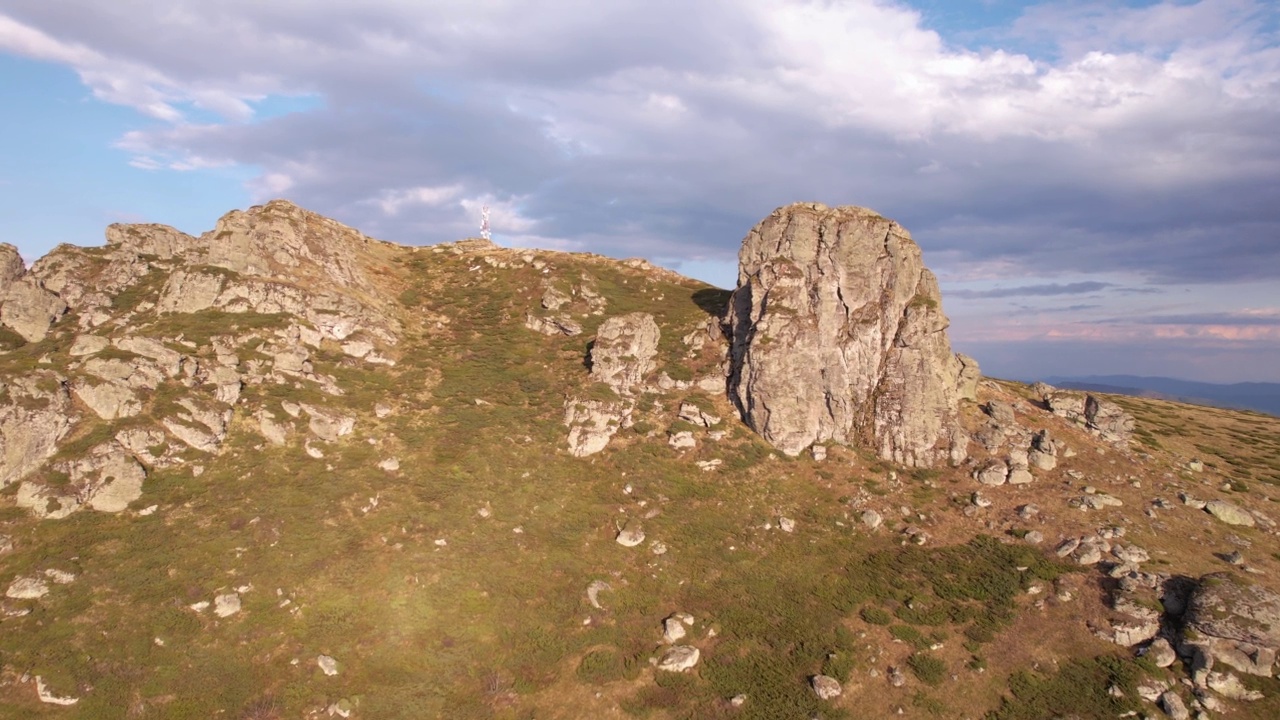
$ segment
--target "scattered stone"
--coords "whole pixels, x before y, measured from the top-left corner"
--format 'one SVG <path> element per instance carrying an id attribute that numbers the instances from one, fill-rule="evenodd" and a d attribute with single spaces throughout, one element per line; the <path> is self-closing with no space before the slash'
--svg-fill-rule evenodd
<path id="1" fill-rule="evenodd" d="M 815 445 L 811 447 L 811 453 L 815 462 L 824 462 L 827 458 L 828 452 L 826 447 L 821 445 Z"/>
<path id="2" fill-rule="evenodd" d="M 629 526 L 619 531 L 615 539 L 617 543 L 625 547 L 636 547 L 645 541 L 645 535 L 641 529 L 637 526 Z"/>
<path id="3" fill-rule="evenodd" d="M 1070 555 L 1080 546 L 1081 542 L 1079 538 L 1069 538 L 1062 541 L 1055 549 L 1055 554 L 1060 558 Z"/>
<path id="4" fill-rule="evenodd" d="M 214 598 L 214 612 L 218 617 L 223 618 L 228 617 L 237 613 L 241 610 L 241 599 L 239 595 L 235 593 L 220 594 Z"/>
<path id="5" fill-rule="evenodd" d="M 379 419 L 384 419 L 390 416 L 392 412 L 391 406 L 385 403 L 380 402 L 375 405 L 375 416 Z"/>
<path id="6" fill-rule="evenodd" d="M 14 580 L 6 591 L 5 596 L 12 599 L 39 599 L 49 592 L 48 586 L 43 580 L 33 577 L 21 577 Z"/>
<path id="7" fill-rule="evenodd" d="M 1073 555 L 1077 563 L 1081 565 L 1091 565 L 1099 563 L 1103 557 L 1102 548 L 1095 544 L 1091 543 L 1079 545 Z"/>
<path id="8" fill-rule="evenodd" d="M 584 332 L 581 324 L 565 315 L 541 317 L 530 313 L 526 315 L 525 327 L 539 333 L 550 336 L 575 336 Z"/>
<path id="9" fill-rule="evenodd" d="M 338 674 L 339 670 L 338 662 L 332 657 L 325 655 L 319 655 L 317 658 L 317 665 L 326 676 L 333 676 Z"/>
<path id="10" fill-rule="evenodd" d="M 903 687 L 906 683 L 906 677 L 900 668 L 895 666 L 888 669 L 887 678 L 891 686 L 897 688 Z"/>
<path id="11" fill-rule="evenodd" d="M 700 658 L 700 651 L 695 647 L 683 645 L 678 645 L 670 648 L 662 655 L 657 664 L 657 669 L 670 672 L 684 672 L 693 668 L 698 662 Z"/>
<path id="12" fill-rule="evenodd" d="M 1041 544 L 1045 539 L 1042 533 L 1036 530 L 1031 530 L 1026 533 L 1024 539 L 1027 543 L 1035 545 Z"/>
<path id="13" fill-rule="evenodd" d="M 744 694 L 739 694 L 730 698 L 729 702 L 731 706 L 736 708 L 741 707 L 747 702 L 748 696 Z"/>
<path id="14" fill-rule="evenodd" d="M 835 678 L 825 675 L 820 674 L 811 677 L 810 681 L 813 691 L 819 699 L 828 700 L 838 697 L 842 694 L 842 688 L 840 682 Z"/>
<path id="15" fill-rule="evenodd" d="M 666 554 L 668 551 L 668 546 L 664 543 L 660 541 L 654 541 L 651 545 L 651 551 L 654 555 L 659 556 Z"/>
<path id="16" fill-rule="evenodd" d="M 1018 514 L 1021 519 L 1025 520 L 1029 520 L 1037 516 L 1039 512 L 1038 506 L 1031 504 L 1026 504 L 1018 508 Z"/>
<path id="17" fill-rule="evenodd" d="M 1011 485 L 1018 485 L 1029 484 L 1035 479 L 1026 467 L 1011 467 L 1008 474 L 1007 482 Z"/>
<path id="18" fill-rule="evenodd" d="M 981 508 L 988 508 L 992 506 L 992 501 L 978 492 L 974 492 L 971 496 L 971 501 L 972 505 Z"/>
<path id="19" fill-rule="evenodd" d="M 1199 473 L 1204 471 L 1204 465 L 1202 461 L 1198 459 L 1193 459 L 1188 462 L 1186 466 L 1189 471 Z"/>
<path id="20" fill-rule="evenodd" d="M 379 462 L 378 467 L 383 470 L 389 472 L 399 471 L 400 465 L 398 458 L 392 457 L 383 460 Z"/>
<path id="21" fill-rule="evenodd" d="M 44 571 L 44 575 L 56 584 L 64 585 L 69 584 L 75 581 L 76 577 L 74 573 L 59 570 L 50 568 Z"/>
<path id="22" fill-rule="evenodd" d="M 875 530 L 883 523 L 883 517 L 877 512 L 875 510 L 867 509 L 862 512 L 860 516 L 861 522 L 870 529 Z"/>
<path id="23" fill-rule="evenodd" d="M 790 533 L 794 532 L 796 524 L 794 520 L 788 517 L 780 516 L 778 519 L 778 524 L 780 529 L 785 532 Z"/>

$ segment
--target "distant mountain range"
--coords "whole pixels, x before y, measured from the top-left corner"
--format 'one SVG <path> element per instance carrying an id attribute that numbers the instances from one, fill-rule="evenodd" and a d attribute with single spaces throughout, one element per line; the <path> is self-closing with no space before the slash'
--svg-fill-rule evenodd
<path id="1" fill-rule="evenodd" d="M 1057 387 L 1171 400 L 1188 403 L 1239 409 L 1249 409 L 1280 416 L 1280 383 L 1252 382 L 1229 384 L 1216 384 L 1175 379 L 1171 378 L 1124 375 L 1107 375 L 1079 377 L 1048 377 L 1044 381 Z"/>

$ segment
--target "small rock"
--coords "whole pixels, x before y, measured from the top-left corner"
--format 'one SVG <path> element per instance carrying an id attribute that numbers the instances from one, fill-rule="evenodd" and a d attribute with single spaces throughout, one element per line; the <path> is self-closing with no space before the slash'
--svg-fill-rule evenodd
<path id="1" fill-rule="evenodd" d="M 1036 530 L 1032 530 L 1027 532 L 1023 539 L 1030 544 L 1037 545 L 1043 542 L 1045 538 L 1041 532 Z"/>
<path id="2" fill-rule="evenodd" d="M 744 694 L 739 694 L 732 697 L 729 701 L 730 705 L 735 708 L 742 707 L 746 703 L 748 696 Z"/>
<path id="3" fill-rule="evenodd" d="M 673 644 L 684 638 L 687 633 L 685 625 L 675 616 L 667 617 L 663 622 L 663 641 L 668 644 Z"/>
<path id="4" fill-rule="evenodd" d="M 1068 538 L 1060 543 L 1058 547 L 1055 550 L 1055 554 L 1059 557 L 1065 557 L 1073 553 L 1081 544 L 1079 538 Z"/>
<path id="5" fill-rule="evenodd" d="M 660 541 L 654 541 L 651 545 L 651 552 L 655 555 L 660 556 L 668 552 L 668 548 L 666 544 Z"/>
<path id="6" fill-rule="evenodd" d="M 864 525 L 873 530 L 878 528 L 883 522 L 883 517 L 876 511 L 870 509 L 862 511 L 860 518 Z"/>
<path id="7" fill-rule="evenodd" d="M 338 662 L 332 657 L 325 655 L 319 655 L 317 658 L 317 665 L 326 676 L 333 676 L 338 674 L 339 670 Z"/>
<path id="8" fill-rule="evenodd" d="M 51 568 L 44 571 L 45 576 L 57 584 L 65 585 L 74 582 L 76 578 L 76 574 Z"/>
<path id="9" fill-rule="evenodd" d="M 827 456 L 827 447 L 819 445 L 814 445 L 811 449 L 812 456 L 814 461 L 821 462 L 826 460 Z"/>
<path id="10" fill-rule="evenodd" d="M 1037 516 L 1039 512 L 1038 506 L 1031 504 L 1025 504 L 1018 508 L 1018 514 L 1021 519 L 1028 520 Z"/>
<path id="11" fill-rule="evenodd" d="M 378 465 L 379 468 L 388 472 L 399 471 L 400 465 L 398 458 L 393 457 L 382 460 Z"/>
<path id="12" fill-rule="evenodd" d="M 36 676 L 35 679 L 38 697 L 41 702 L 63 706 L 68 706 L 76 704 L 80 699 L 73 697 L 58 696 L 48 689 L 41 676 Z"/>
<path id="13" fill-rule="evenodd" d="M 793 519 L 786 517 L 779 517 L 778 520 L 779 527 L 783 532 L 792 533 L 795 529 L 795 522 Z"/>
<path id="14" fill-rule="evenodd" d="M 646 536 L 638 526 L 635 527 L 629 526 L 619 531 L 615 539 L 617 543 L 625 547 L 634 547 L 642 543 Z"/>
<path id="15" fill-rule="evenodd" d="M 906 677 L 899 667 L 890 667 L 887 674 L 887 678 L 892 687 L 898 688 L 903 687 L 906 683 Z"/>
<path id="16" fill-rule="evenodd" d="M 657 669 L 670 672 L 684 672 L 694 667 L 700 659 L 700 652 L 696 647 L 679 645 L 667 650 L 657 662 Z"/>
<path id="17" fill-rule="evenodd" d="M 830 676 L 818 674 L 810 678 L 810 682 L 813 690 L 817 697 L 823 700 L 827 700 L 839 697 L 842 693 L 842 687 L 838 680 Z"/>
<path id="18" fill-rule="evenodd" d="M 379 402 L 374 407 L 376 417 L 380 419 L 384 419 L 390 415 L 393 409 L 388 404 Z"/>
<path id="19" fill-rule="evenodd" d="M 1186 466 L 1189 471 L 1198 473 L 1204 471 L 1204 465 L 1202 461 L 1198 459 L 1194 459 L 1189 461 Z"/>
<path id="20" fill-rule="evenodd" d="M 981 508 L 988 508 L 992 506 L 992 501 L 984 496 L 980 493 L 974 492 L 971 497 L 971 501 L 972 505 Z"/>

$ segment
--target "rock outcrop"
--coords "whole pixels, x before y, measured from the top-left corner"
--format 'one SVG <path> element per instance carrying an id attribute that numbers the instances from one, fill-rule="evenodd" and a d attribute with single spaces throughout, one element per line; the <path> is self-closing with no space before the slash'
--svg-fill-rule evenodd
<path id="1" fill-rule="evenodd" d="M 805 203 L 782 207 L 756 226 L 745 239 L 740 252 L 738 285 L 730 302 L 730 394 L 746 423 L 784 453 L 795 456 L 812 443 L 830 441 L 871 446 L 880 457 L 913 466 L 929 466 L 941 459 L 964 460 L 966 440 L 956 424 L 960 398 L 972 395 L 976 364 L 951 353 L 936 277 L 923 266 L 920 250 L 904 228 L 868 209 Z"/>

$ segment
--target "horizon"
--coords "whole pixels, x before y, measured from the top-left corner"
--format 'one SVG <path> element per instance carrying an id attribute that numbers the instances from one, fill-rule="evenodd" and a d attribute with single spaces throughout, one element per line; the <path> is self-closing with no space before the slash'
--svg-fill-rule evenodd
<path id="1" fill-rule="evenodd" d="M 9 89 L 0 143 L 0 236 L 32 262 L 60 242 L 94 246 L 110 222 L 159 222 L 199 235 L 226 212 L 280 196 L 379 238 L 416 246 L 476 235 L 482 205 L 490 205 L 497 244 L 639 257 L 721 287 L 733 287 L 742 236 L 776 207 L 801 200 L 867 206 L 901 223 L 922 247 L 926 264 L 939 276 L 954 349 L 974 356 L 991 377 L 1144 375 L 1223 384 L 1280 380 L 1280 147 L 1272 129 L 1280 124 L 1280 7 L 1260 1 L 1138 2 L 876 2 L 622 3 L 589 11 L 567 1 L 407 8 L 394 3 L 312 5 L 304 15 L 237 0 L 214 7 L 181 0 L 166 13 L 140 16 L 124 7 L 14 0 L 0 14 L 0 73 Z"/>

